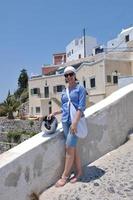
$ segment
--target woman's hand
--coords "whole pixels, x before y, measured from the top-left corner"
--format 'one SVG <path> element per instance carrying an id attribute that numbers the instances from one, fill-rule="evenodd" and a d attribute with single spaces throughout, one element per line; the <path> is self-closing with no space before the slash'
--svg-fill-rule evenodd
<path id="1" fill-rule="evenodd" d="M 54 113 L 50 113 L 52 114 L 49 114 L 47 118 L 49 119 L 53 118 L 51 117 L 54 116 Z"/>
<path id="2" fill-rule="evenodd" d="M 48 119 L 51 119 L 52 116 L 55 116 L 62 113 L 61 109 L 60 111 L 57 111 L 52 113 L 48 115 Z"/>
<path id="3" fill-rule="evenodd" d="M 71 127 L 70 125 L 70 130 L 72 134 L 76 134 L 77 130 L 77 123 L 76 122 L 72 122 Z"/>
<path id="4" fill-rule="evenodd" d="M 79 110 L 77 110 L 75 118 L 70 127 L 71 132 L 72 134 L 76 134 L 77 130 L 77 126 L 81 116 L 82 112 Z"/>

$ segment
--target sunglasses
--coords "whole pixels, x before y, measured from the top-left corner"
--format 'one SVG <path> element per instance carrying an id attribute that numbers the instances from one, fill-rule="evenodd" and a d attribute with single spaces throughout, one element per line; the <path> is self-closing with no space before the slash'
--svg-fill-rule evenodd
<path id="1" fill-rule="evenodd" d="M 73 73 L 67 73 L 69 74 L 64 74 L 64 75 L 66 79 L 69 75 L 71 77 L 75 74 Z"/>

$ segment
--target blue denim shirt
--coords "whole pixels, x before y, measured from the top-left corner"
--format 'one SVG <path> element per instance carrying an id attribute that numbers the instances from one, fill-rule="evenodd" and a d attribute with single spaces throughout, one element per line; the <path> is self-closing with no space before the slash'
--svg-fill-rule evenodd
<path id="1" fill-rule="evenodd" d="M 86 107 L 86 89 L 82 86 L 78 84 L 77 85 L 70 89 L 69 88 L 69 93 L 71 101 L 75 107 L 77 111 L 78 110 L 81 110 L 83 113 Z M 61 106 L 62 114 L 62 122 L 64 122 L 71 121 L 70 117 L 70 113 L 68 103 L 68 98 L 66 93 L 66 89 L 65 88 L 62 92 L 61 100 L 62 108 Z"/>

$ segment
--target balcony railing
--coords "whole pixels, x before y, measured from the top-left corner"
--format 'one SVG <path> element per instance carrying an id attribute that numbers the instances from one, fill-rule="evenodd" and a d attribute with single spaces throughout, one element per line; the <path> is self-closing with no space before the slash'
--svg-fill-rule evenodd
<path id="1" fill-rule="evenodd" d="M 41 93 L 37 94 L 31 95 L 39 98 L 51 98 L 51 94 L 50 93 L 48 94 Z"/>
<path id="2" fill-rule="evenodd" d="M 46 94 L 42 93 L 34 95 L 35 96 L 39 98 L 43 98 L 47 99 L 52 98 L 56 98 L 60 97 L 60 93 L 56 92 L 57 93 L 52 93 Z"/>

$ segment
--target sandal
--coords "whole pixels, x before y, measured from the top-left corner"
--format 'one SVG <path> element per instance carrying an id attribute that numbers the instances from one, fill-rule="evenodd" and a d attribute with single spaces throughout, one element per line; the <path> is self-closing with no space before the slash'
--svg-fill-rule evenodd
<path id="1" fill-rule="evenodd" d="M 70 183 L 76 183 L 76 182 L 81 180 L 81 176 L 75 176 L 70 179 Z"/>
<path id="2" fill-rule="evenodd" d="M 63 187 L 68 181 L 68 177 L 63 177 L 63 176 L 56 182 L 55 187 Z"/>

